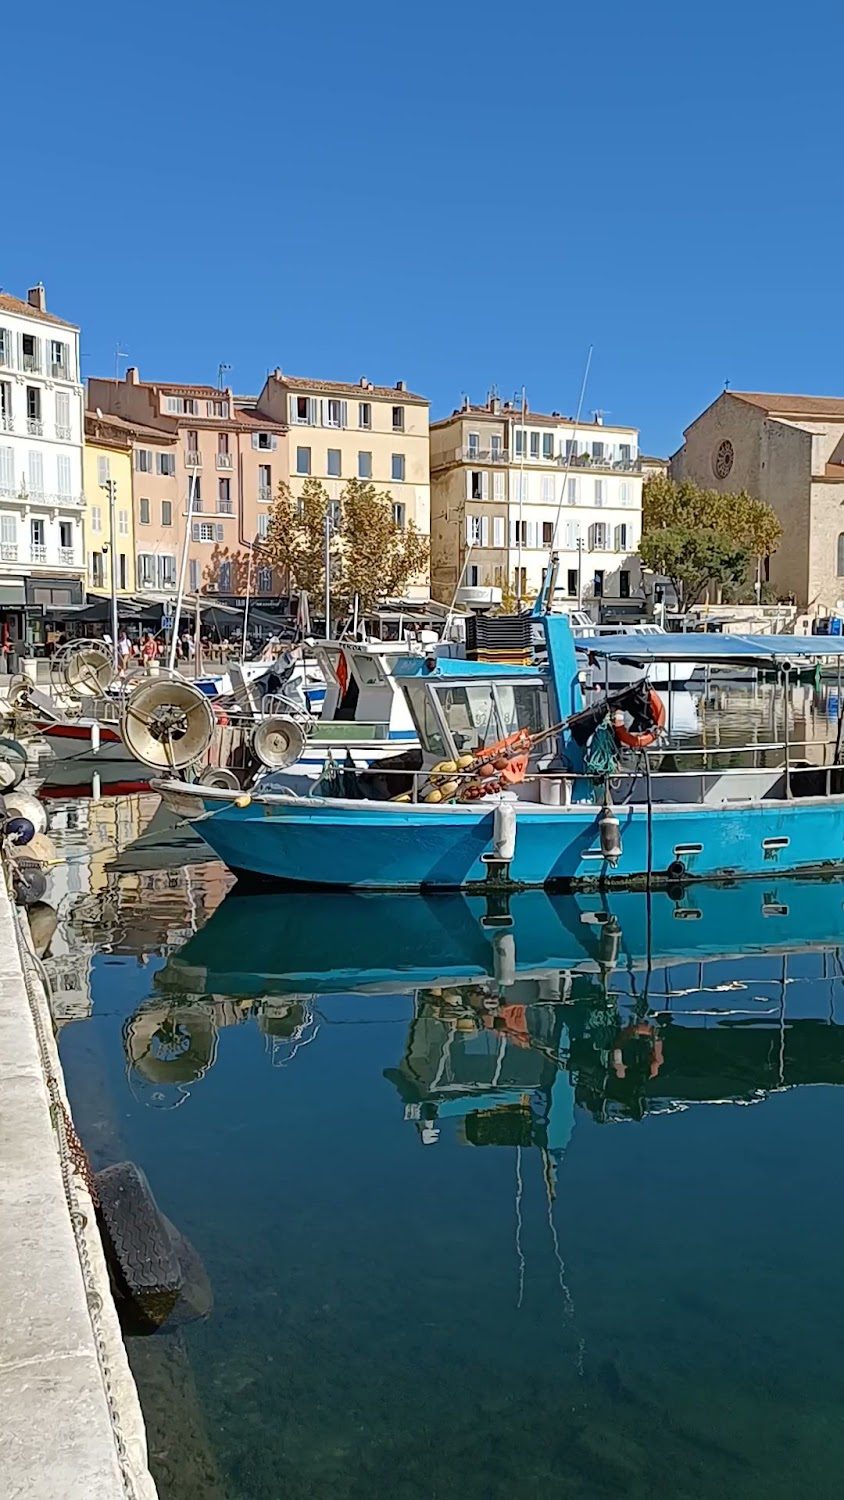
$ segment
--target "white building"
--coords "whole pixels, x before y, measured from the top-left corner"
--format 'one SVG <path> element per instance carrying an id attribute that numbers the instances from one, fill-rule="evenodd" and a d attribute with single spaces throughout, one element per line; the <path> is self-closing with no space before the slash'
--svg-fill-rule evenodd
<path id="1" fill-rule="evenodd" d="M 558 414 L 524 413 L 492 396 L 484 407 L 469 404 L 431 427 L 431 496 L 432 588 L 437 599 L 450 600 L 459 581 L 470 587 L 498 587 L 525 601 L 536 596 L 551 549 L 560 555 L 558 597 L 586 604 L 641 598 L 641 571 L 637 550 L 641 534 L 642 478 L 637 429 L 574 420 Z"/>
<path id="2" fill-rule="evenodd" d="M 44 608 L 59 611 L 62 606 L 83 602 L 82 585 L 84 567 L 82 450 L 83 438 L 83 397 L 79 368 L 79 329 L 47 312 L 44 286 L 31 288 L 26 302 L 0 291 L 0 619 L 13 639 L 27 631 L 31 640 L 43 639 L 45 624 Z"/>

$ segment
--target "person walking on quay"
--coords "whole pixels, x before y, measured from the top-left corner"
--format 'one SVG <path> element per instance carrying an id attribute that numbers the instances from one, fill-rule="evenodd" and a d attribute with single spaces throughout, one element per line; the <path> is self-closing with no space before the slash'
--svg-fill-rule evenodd
<path id="1" fill-rule="evenodd" d="M 132 646 L 124 626 L 120 631 L 118 638 L 118 653 L 119 663 L 121 671 L 126 672 L 132 652 Z"/>

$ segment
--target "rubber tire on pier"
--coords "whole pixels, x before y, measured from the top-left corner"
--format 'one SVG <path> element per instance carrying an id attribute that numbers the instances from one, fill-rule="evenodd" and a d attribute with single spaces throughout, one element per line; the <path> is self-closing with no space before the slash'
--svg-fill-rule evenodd
<path id="1" fill-rule="evenodd" d="M 46 877 L 38 861 L 25 858 L 17 858 L 13 856 L 10 862 L 15 905 L 23 907 L 29 907 L 43 900 L 47 886 Z"/>
<path id="2" fill-rule="evenodd" d="M 165 1219 L 157 1207 L 145 1174 L 134 1162 L 121 1162 L 97 1172 L 95 1182 L 99 1199 L 98 1220 L 106 1255 L 118 1298 L 140 1331 L 150 1331 L 161 1327 L 173 1312 L 183 1287 L 184 1278 L 177 1250 Z"/>

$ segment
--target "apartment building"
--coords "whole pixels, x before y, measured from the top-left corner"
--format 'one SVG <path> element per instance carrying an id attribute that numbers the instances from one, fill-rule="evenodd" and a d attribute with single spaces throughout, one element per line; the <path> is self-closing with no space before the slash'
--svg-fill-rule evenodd
<path id="1" fill-rule="evenodd" d="M 40 284 L 29 290 L 26 302 L 0 291 L 0 618 L 14 640 L 26 635 L 33 644 L 44 640 L 44 611 L 82 602 L 84 571 L 82 452 L 82 389 L 79 378 L 79 328 L 47 311 L 45 288 Z"/>
<path id="2" fill-rule="evenodd" d="M 135 553 L 133 503 L 133 434 L 131 429 L 118 418 L 107 418 L 85 411 L 84 419 L 83 479 L 86 504 L 85 515 L 88 590 L 93 593 L 107 595 L 111 592 L 113 570 L 115 587 L 121 595 L 135 591 Z M 110 483 L 114 485 L 114 533 L 111 524 Z"/>
<path id="3" fill-rule="evenodd" d="M 559 592 L 574 604 L 631 599 L 641 595 L 641 571 L 636 551 L 641 533 L 642 481 L 637 428 L 604 425 L 599 416 L 592 423 L 577 423 L 555 411 L 549 415 L 525 411 L 492 395 L 482 407 L 468 403 L 431 427 L 431 548 L 432 594 L 447 603 L 459 587 L 496 588 L 524 603 L 536 596 L 550 550 L 560 554 Z"/>
<path id="4" fill-rule="evenodd" d="M 344 484 L 353 477 L 372 482 L 377 489 L 391 492 L 396 521 L 403 527 L 412 521 L 425 536 L 430 535 L 429 400 L 408 390 L 402 379 L 393 386 L 376 386 L 364 377 L 356 384 L 293 377 L 277 369 L 268 377 L 257 406 L 289 428 L 289 481 L 293 494 L 299 494 L 308 476 L 320 480 L 332 500 L 339 500 Z M 426 576 L 408 589 L 408 594 L 425 597 L 429 590 Z"/>
<path id="5" fill-rule="evenodd" d="M 186 588 L 227 595 L 231 591 L 256 538 L 266 535 L 268 508 L 279 480 L 287 477 L 287 429 L 258 403 L 254 406 L 236 401 L 230 388 L 141 381 L 137 368 L 129 368 L 123 380 L 93 379 L 88 382 L 88 408 L 120 417 L 139 433 L 134 445 L 134 504 L 138 588 L 158 591 L 176 588 L 189 507 L 191 511 Z M 254 586 L 257 592 L 272 595 L 276 585 L 270 569 L 258 568 Z"/>

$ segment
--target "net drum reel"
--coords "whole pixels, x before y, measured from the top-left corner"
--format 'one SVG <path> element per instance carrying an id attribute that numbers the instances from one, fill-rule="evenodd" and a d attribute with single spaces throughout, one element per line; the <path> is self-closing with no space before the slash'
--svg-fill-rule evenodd
<path id="1" fill-rule="evenodd" d="M 142 680 L 124 695 L 121 705 L 120 724 L 121 736 L 131 755 L 143 764 L 164 771 L 184 770 L 203 759 L 211 746 L 215 732 L 215 718 L 209 699 L 189 681 L 175 675 L 171 677 L 150 677 Z"/>
<path id="2" fill-rule="evenodd" d="M 95 639 L 80 639 L 67 642 L 56 651 L 50 661 L 50 682 L 54 692 L 69 694 L 76 698 L 103 698 L 115 680 L 117 673 L 111 650 L 103 641 Z"/>

